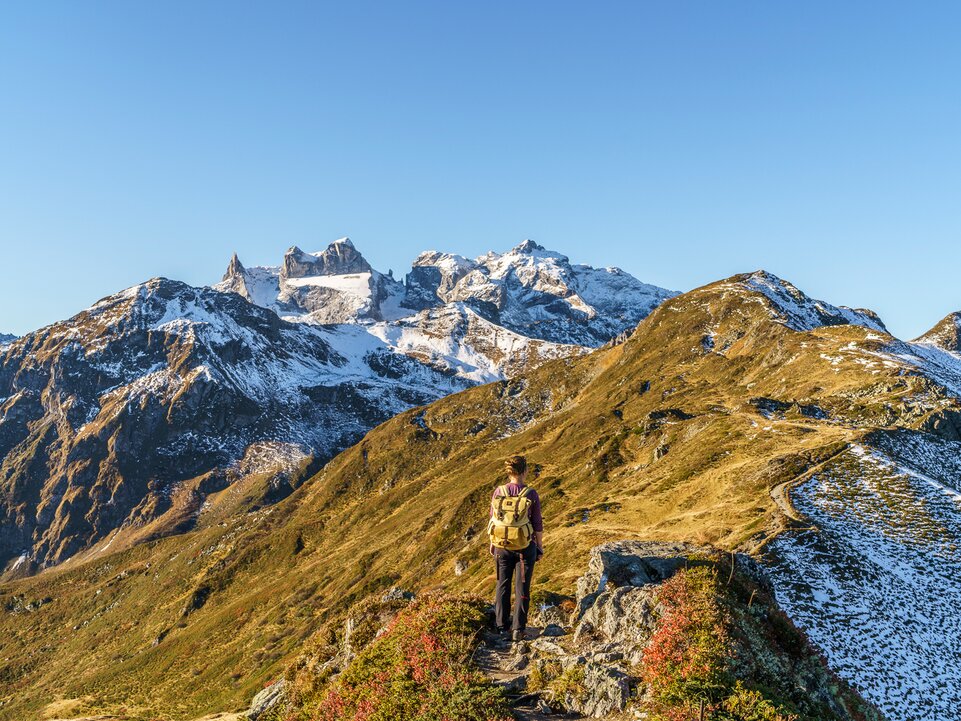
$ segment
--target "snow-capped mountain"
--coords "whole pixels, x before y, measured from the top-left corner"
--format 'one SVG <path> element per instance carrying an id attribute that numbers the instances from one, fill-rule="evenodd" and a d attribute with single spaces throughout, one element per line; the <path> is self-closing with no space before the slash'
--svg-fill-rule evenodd
<path id="1" fill-rule="evenodd" d="M 404 315 L 396 310 L 404 291 L 403 284 L 374 270 L 346 237 L 332 243 L 322 252 L 306 253 L 295 246 L 288 249 L 280 266 L 244 268 L 235 253 L 221 282 L 213 287 L 218 290 L 237 292 L 251 302 L 271 309 L 287 320 L 326 324 L 384 320 Z"/>
<path id="2" fill-rule="evenodd" d="M 420 309 L 434 307 L 440 303 L 462 302 L 473 308 L 482 316 L 520 334 L 553 342 L 596 347 L 634 326 L 662 302 L 677 293 L 641 282 L 618 268 L 596 269 L 590 266 L 571 264 L 567 257 L 527 240 L 506 253 L 489 253 L 474 260 L 451 254 L 434 252 L 423 253 L 415 261 L 407 279 L 404 306 Z"/>
<path id="3" fill-rule="evenodd" d="M 291 321 L 323 324 L 356 323 L 397 351 L 474 382 L 498 380 L 531 368 L 545 360 L 581 354 L 632 328 L 658 304 L 677 293 L 643 283 L 617 268 L 598 269 L 569 263 L 568 258 L 527 240 L 503 255 L 491 252 L 472 261 L 457 255 L 429 251 L 418 256 L 403 283 L 373 269 L 347 237 L 331 243 L 326 250 L 309 254 L 295 247 L 288 250 L 280 266 L 245 268 L 235 254 L 222 280 L 214 289 L 235 292 Z"/>
<path id="4" fill-rule="evenodd" d="M 325 460 L 360 438 L 368 429 L 401 411 L 469 386 L 468 382 L 392 351 L 385 343 L 356 325 L 323 326 L 291 323 L 237 296 L 164 279 L 155 279 L 104 299 L 75 317 L 32 333 L 6 346 L 0 360 L 0 460 L 5 491 L 0 501 L 0 563 L 26 569 L 60 562 L 122 532 L 127 540 L 147 538 L 192 525 L 210 498 L 240 478 L 229 472 L 256 454 L 259 467 L 280 475 L 308 459 Z M 263 498 L 273 500 L 292 490 L 287 485 L 264 489 Z"/>
<path id="5" fill-rule="evenodd" d="M 10 334 L 0 333 L 0 346 L 8 344 L 15 340 L 16 340 L 17 336 Z"/>

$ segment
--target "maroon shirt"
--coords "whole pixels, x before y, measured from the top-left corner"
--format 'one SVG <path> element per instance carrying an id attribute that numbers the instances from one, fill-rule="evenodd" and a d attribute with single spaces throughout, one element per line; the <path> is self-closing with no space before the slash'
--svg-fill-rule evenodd
<path id="1" fill-rule="evenodd" d="M 536 491 L 531 488 L 527 495 L 531 502 L 529 513 L 530 521 L 534 532 L 539 533 L 543 531 L 543 526 L 540 500 Z M 527 487 L 514 482 L 506 483 L 507 496 L 512 497 L 519 496 L 523 488 Z M 492 500 L 502 495 L 500 491 L 501 486 L 497 486 L 492 493 Z"/>

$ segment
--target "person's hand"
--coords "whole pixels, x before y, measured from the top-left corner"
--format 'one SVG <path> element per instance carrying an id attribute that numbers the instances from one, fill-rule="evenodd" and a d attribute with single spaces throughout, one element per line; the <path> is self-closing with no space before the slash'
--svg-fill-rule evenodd
<path id="1" fill-rule="evenodd" d="M 540 560 L 544 555 L 544 550 L 542 546 L 538 546 L 537 549 L 537 553 L 536 560 Z"/>
<path id="2" fill-rule="evenodd" d="M 494 548 L 493 544 L 489 544 L 489 553 L 492 557 L 493 556 L 495 555 Z"/>

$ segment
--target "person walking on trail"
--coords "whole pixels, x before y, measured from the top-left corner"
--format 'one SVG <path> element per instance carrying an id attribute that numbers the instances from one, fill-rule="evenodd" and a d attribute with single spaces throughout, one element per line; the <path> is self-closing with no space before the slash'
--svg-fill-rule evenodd
<path id="1" fill-rule="evenodd" d="M 505 633 L 511 629 L 513 641 L 523 640 L 529 611 L 531 584 L 535 562 L 543 556 L 543 528 L 540 499 L 536 491 L 526 485 L 527 463 L 524 456 L 514 454 L 505 463 L 509 482 L 494 489 L 492 496 L 489 526 L 490 551 L 495 559 L 497 578 L 495 602 L 495 625 L 499 633 Z M 511 613 L 511 586 L 516 574 L 514 605 Z"/>

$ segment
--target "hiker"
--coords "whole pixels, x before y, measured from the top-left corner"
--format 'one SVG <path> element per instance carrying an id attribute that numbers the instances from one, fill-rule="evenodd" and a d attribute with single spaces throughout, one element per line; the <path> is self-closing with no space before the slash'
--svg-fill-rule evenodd
<path id="1" fill-rule="evenodd" d="M 497 577 L 495 605 L 495 625 L 499 633 L 506 633 L 510 628 L 513 642 L 523 640 L 526 628 L 530 599 L 530 590 L 534 565 L 543 555 L 543 530 L 540 499 L 536 491 L 526 485 L 527 465 L 525 456 L 513 455 L 505 462 L 509 483 L 496 487 L 492 494 L 489 526 L 490 552 L 495 558 Z M 515 598 L 511 619 L 510 615 L 511 586 L 516 570 Z"/>

